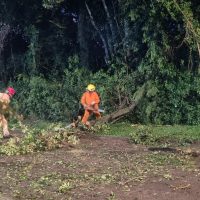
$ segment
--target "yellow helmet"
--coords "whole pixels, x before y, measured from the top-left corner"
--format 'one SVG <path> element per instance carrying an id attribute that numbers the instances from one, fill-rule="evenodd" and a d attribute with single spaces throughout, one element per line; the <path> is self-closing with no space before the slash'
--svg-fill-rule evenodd
<path id="1" fill-rule="evenodd" d="M 89 84 L 86 89 L 89 91 L 95 91 L 96 88 L 95 85 L 91 84 Z"/>

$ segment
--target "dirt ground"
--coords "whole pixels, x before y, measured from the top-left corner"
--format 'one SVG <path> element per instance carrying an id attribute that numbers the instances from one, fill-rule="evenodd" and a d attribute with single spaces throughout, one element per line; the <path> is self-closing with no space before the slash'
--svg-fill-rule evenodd
<path id="1" fill-rule="evenodd" d="M 179 154 L 175 154 L 168 152 L 155 152 L 149 151 L 147 147 L 131 143 L 128 138 L 124 138 L 107 136 L 97 136 L 90 134 L 79 135 L 80 139 L 80 143 L 73 147 L 66 146 L 61 149 L 45 152 L 40 152 L 32 154 L 20 156 L 0 156 L 0 200 L 11 200 L 15 199 L 26 200 L 30 199 L 45 200 L 113 200 L 200 200 L 200 158 Z M 199 145 L 196 145 L 195 147 L 198 151 Z"/>

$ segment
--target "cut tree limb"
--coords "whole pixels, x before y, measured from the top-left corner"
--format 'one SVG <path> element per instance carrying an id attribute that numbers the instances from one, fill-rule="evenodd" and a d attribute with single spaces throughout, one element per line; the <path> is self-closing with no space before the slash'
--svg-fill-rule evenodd
<path id="1" fill-rule="evenodd" d="M 115 122 L 124 117 L 129 113 L 136 107 L 136 103 L 135 102 L 133 103 L 129 106 L 125 108 L 120 109 L 112 113 L 102 117 L 102 118 L 97 121 L 97 124 L 109 123 L 114 121 Z"/>

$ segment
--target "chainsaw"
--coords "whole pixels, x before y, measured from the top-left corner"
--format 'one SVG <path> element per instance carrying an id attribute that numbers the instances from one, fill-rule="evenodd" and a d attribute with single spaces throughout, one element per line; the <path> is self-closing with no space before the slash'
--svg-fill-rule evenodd
<path id="1" fill-rule="evenodd" d="M 91 108 L 90 106 L 85 108 L 86 110 L 95 111 L 93 112 L 98 111 L 92 107 Z M 104 110 L 100 108 L 99 107 L 98 112 L 103 113 L 106 111 Z"/>
<path id="2" fill-rule="evenodd" d="M 73 128 L 77 127 L 79 123 L 81 120 L 82 116 L 80 116 L 84 114 L 79 111 L 79 113 L 77 117 L 75 117 L 77 118 L 72 120 L 74 121 L 65 127 L 68 128 Z M 100 108 L 99 107 L 98 112 L 103 113 L 105 112 L 105 110 Z M 87 108 L 87 109 L 93 111 L 97 111 L 95 109 L 90 107 L 91 108 Z"/>

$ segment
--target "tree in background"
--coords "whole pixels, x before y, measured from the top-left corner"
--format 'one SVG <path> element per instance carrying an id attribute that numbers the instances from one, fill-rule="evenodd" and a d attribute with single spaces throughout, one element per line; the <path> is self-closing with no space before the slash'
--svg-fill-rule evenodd
<path id="1" fill-rule="evenodd" d="M 199 115 L 195 112 L 199 107 L 199 102 L 200 42 L 199 38 L 200 10 L 198 0 L 152 0 L 148 1 L 142 0 L 95 0 L 47 0 L 31 1 L 19 0 L 14 1 L 8 0 L 2 0 L 0 4 L 1 8 L 0 12 L 1 22 L 0 38 L 1 46 L 0 69 L 1 81 L 7 83 L 11 80 L 23 85 L 21 88 L 23 93 L 24 83 L 30 83 L 30 93 L 37 95 L 31 88 L 40 87 L 36 80 L 44 83 L 42 89 L 50 83 L 54 83 L 52 88 L 61 92 L 63 87 L 69 96 L 73 96 L 70 101 L 74 103 L 79 94 L 66 87 L 83 88 L 85 83 L 93 81 L 101 85 L 100 89 L 105 100 L 104 105 L 110 110 L 114 110 L 131 102 L 134 98 L 134 93 L 140 88 L 145 88 L 146 93 L 138 108 L 136 117 L 130 117 L 142 122 L 167 123 L 198 123 Z M 53 102 L 54 108 L 47 108 L 48 113 L 57 113 L 59 105 Z M 73 83 L 67 85 L 65 74 L 70 74 L 67 79 Z M 35 113 L 40 114 L 40 109 L 45 105 L 41 104 Z M 74 105 L 67 105 L 67 110 L 74 109 Z M 18 77 L 25 77 L 30 81 L 23 81 Z M 35 104 L 29 99 L 29 106 L 34 110 L 30 103 Z M 78 73 L 82 79 L 78 78 L 74 73 Z M 61 108 L 66 107 L 63 101 Z M 183 114 L 189 113 L 184 119 Z M 172 121 L 174 115 L 178 116 Z M 46 94 L 50 95 L 46 90 Z"/>

